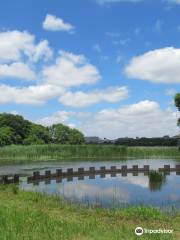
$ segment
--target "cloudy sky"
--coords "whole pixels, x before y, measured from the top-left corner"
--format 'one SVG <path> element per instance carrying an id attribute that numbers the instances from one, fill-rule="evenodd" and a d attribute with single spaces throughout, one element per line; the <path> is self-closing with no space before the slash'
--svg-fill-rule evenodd
<path id="1" fill-rule="evenodd" d="M 180 92 L 180 0 L 174 0 L 66 0 L 1 0 L 0 5 L 0 112 L 8 112 L 22 115 L 29 120 L 46 125 L 60 122 L 79 129 L 87 136 L 96 136 L 111 138 L 123 137 L 176 135 L 179 131 L 176 125 L 178 114 L 174 106 L 173 100 L 175 93 Z"/>

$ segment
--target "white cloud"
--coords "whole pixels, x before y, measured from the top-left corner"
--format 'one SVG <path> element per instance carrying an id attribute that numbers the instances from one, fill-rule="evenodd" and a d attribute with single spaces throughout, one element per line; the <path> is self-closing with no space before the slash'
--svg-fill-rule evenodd
<path id="1" fill-rule="evenodd" d="M 98 70 L 95 66 L 91 65 L 83 55 L 77 55 L 63 51 L 60 51 L 60 56 L 56 59 L 56 63 L 54 65 L 50 66 L 44 68 L 42 73 L 44 77 L 44 79 L 47 83 L 58 86 L 69 87 L 78 86 L 84 84 L 92 84 L 96 82 L 100 79 L 100 75 Z"/>
<path id="2" fill-rule="evenodd" d="M 28 80 L 34 80 L 36 78 L 36 74 L 30 69 L 28 65 L 25 64 L 20 62 L 14 62 L 16 63 L 8 64 L 0 64 L 0 78 L 18 78 Z"/>
<path id="3" fill-rule="evenodd" d="M 49 85 L 41 85 L 25 87 L 16 87 L 5 85 L 0 85 L 0 93 L 1 91 L 0 98 L 0 104 L 10 103 L 11 102 L 19 104 L 35 105 L 39 105 L 43 104 L 48 100 L 56 96 L 59 96 L 63 91 L 63 89 L 55 86 Z"/>
<path id="4" fill-rule="evenodd" d="M 175 83 L 180 83 L 180 49 L 172 47 L 168 47 L 166 48 L 153 50 L 146 53 L 142 55 L 132 58 L 128 66 L 126 67 L 125 72 L 126 73 L 128 77 L 143 80 L 148 80 L 155 83 L 168 83 L 166 84 Z"/>
<path id="5" fill-rule="evenodd" d="M 88 135 L 93 135 L 95 134 L 100 136 L 114 138 L 126 136 L 137 137 L 135 136 L 142 137 L 147 137 L 169 135 L 173 135 L 177 134 L 178 130 L 177 123 L 177 118 L 176 113 L 170 110 L 162 110 L 158 103 L 146 100 L 147 101 L 142 101 L 138 103 L 127 106 L 121 107 L 118 109 L 106 109 L 99 112 L 95 115 L 94 119 L 90 120 L 90 121 L 83 125 L 81 129 Z"/>
<path id="6" fill-rule="evenodd" d="M 111 87 L 104 90 L 97 90 L 92 92 L 86 93 L 79 91 L 74 93 L 70 91 L 65 93 L 65 94 L 60 97 L 59 101 L 63 104 L 67 106 L 75 107 L 79 108 L 82 107 L 86 107 L 93 104 L 103 101 L 110 102 L 117 102 L 127 98 L 128 96 L 128 88 L 126 87 Z"/>
<path id="7" fill-rule="evenodd" d="M 43 23 L 43 27 L 45 30 L 56 31 L 63 31 L 72 32 L 73 29 L 74 31 L 74 27 L 69 23 L 65 23 L 61 18 L 57 18 L 57 17 L 53 15 L 47 14 L 47 15 Z"/>
<path id="8" fill-rule="evenodd" d="M 45 117 L 37 121 L 39 124 L 43 124 L 45 126 L 49 126 L 53 124 L 64 123 L 69 124 L 68 122 L 70 118 L 73 114 L 72 112 L 60 111 L 57 112 L 52 115 L 53 116 Z"/>
<path id="9" fill-rule="evenodd" d="M 157 137 L 161 136 L 168 135 L 172 136 L 178 133 L 177 121 L 178 117 L 177 113 L 170 109 L 162 110 L 157 102 L 145 100 L 135 104 L 123 106 L 119 108 L 111 109 L 105 109 L 100 111 L 96 113 L 86 113 L 86 115 L 79 115 L 79 112 L 74 113 L 66 112 L 62 114 L 68 117 L 62 122 L 68 125 L 71 121 L 71 119 L 76 117 L 76 127 L 83 132 L 88 136 L 96 136 L 112 138 L 125 137 L 137 137 L 135 136 L 144 137 Z M 51 116 L 47 117 L 45 122 L 50 125 L 55 122 L 60 123 L 62 118 L 57 116 L 61 115 L 59 111 L 58 114 L 54 114 Z M 39 120 L 42 124 L 44 121 Z"/>
<path id="10" fill-rule="evenodd" d="M 22 32 L 15 30 L 16 31 L 12 31 L 0 32 L 0 62 L 10 62 L 17 61 L 21 60 L 24 56 L 28 57 L 31 60 L 37 61 L 43 58 L 47 59 L 51 57 L 52 55 L 52 51 L 48 44 L 48 41 L 42 41 L 38 44 L 36 46 L 35 41 L 35 37 L 27 32 Z"/>
<path id="11" fill-rule="evenodd" d="M 105 4 L 107 4 L 110 3 L 108 4 L 112 3 L 127 2 L 129 2 L 134 3 L 144 1 L 142 0 L 96 0 L 96 2 L 102 5 Z"/>
<path id="12" fill-rule="evenodd" d="M 47 40 L 44 40 L 42 41 L 37 45 L 33 47 L 34 49 L 30 55 L 31 60 L 35 62 L 37 62 L 39 59 L 44 58 L 42 59 L 46 61 L 50 59 L 51 59 L 53 55 L 53 51 L 52 50 L 49 46 L 49 44 Z"/>

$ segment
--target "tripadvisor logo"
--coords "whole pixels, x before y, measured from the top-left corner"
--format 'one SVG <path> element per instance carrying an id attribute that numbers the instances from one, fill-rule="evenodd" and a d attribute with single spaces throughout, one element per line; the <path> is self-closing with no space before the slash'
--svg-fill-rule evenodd
<path id="1" fill-rule="evenodd" d="M 143 235 L 144 232 L 142 227 L 138 227 L 135 229 L 135 233 L 138 237 L 139 236 Z"/>
<path id="2" fill-rule="evenodd" d="M 137 227 L 135 230 L 135 234 L 138 236 L 140 236 L 144 234 L 173 234 L 173 231 L 175 230 L 171 229 L 148 229 L 144 228 L 144 229 L 141 227 Z"/>

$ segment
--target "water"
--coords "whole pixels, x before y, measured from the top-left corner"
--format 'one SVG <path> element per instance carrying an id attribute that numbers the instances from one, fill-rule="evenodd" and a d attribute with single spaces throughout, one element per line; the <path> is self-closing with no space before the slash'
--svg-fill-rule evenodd
<path id="1" fill-rule="evenodd" d="M 115 166 L 119 167 L 126 164 L 129 168 L 136 164 L 141 167 L 146 164 L 150 165 L 150 168 L 155 170 L 166 164 L 172 167 L 180 163 L 175 160 L 129 160 L 120 161 L 105 161 L 82 162 L 84 161 L 76 162 L 46 162 L 27 165 L 1 166 L 0 169 L 0 175 L 7 174 L 13 174 L 17 173 L 23 176 L 20 188 L 32 191 L 43 192 L 52 195 L 59 195 L 66 199 L 67 201 L 74 202 L 90 206 L 115 207 L 125 207 L 131 205 L 149 205 L 162 208 L 163 209 L 171 208 L 172 206 L 180 208 L 180 176 L 175 173 L 165 176 L 164 180 L 160 182 L 150 182 L 149 177 L 140 172 L 137 177 L 130 174 L 123 178 L 120 173 L 113 177 L 109 174 L 102 176 L 96 175 L 94 179 L 89 179 L 89 177 L 85 177 L 81 180 L 76 177 L 69 179 L 62 179 L 60 183 L 55 180 L 41 182 L 38 184 L 28 184 L 26 176 L 31 175 L 33 171 L 37 170 L 43 173 L 46 170 L 51 170 L 52 172 L 61 167 L 64 171 L 68 168 L 78 169 L 80 167 L 87 169 L 94 166 L 97 169 L 102 166 L 106 166 L 108 168 Z"/>

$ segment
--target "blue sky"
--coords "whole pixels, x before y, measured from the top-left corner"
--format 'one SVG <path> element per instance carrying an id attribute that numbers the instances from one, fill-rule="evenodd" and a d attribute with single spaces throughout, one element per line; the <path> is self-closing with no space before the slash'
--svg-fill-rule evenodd
<path id="1" fill-rule="evenodd" d="M 31 0 L 25 1 L 21 0 L 7 1 L 0 2 L 0 112 L 9 112 L 22 115 L 28 119 L 46 125 L 60 122 L 79 129 L 89 136 L 96 135 L 110 138 L 123 137 L 176 135 L 178 131 L 176 124 L 178 114 L 173 105 L 173 98 L 176 92 L 180 92 L 180 1 L 176 0 L 133 0 L 78 0 L 74 1 L 66 0 Z"/>

